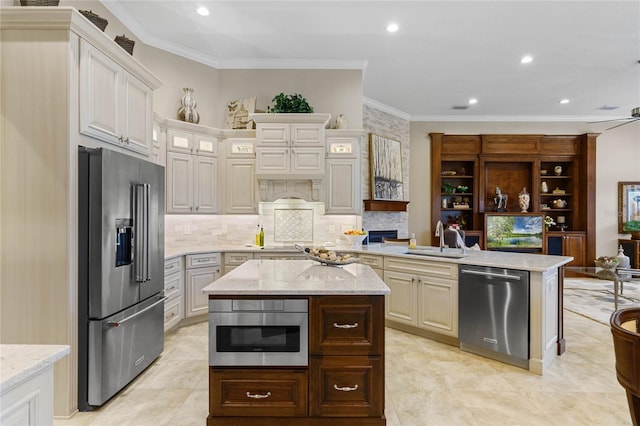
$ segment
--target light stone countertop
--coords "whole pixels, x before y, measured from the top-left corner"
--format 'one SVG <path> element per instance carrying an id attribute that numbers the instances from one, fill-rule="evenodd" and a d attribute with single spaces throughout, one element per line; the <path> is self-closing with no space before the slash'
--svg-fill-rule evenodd
<path id="1" fill-rule="evenodd" d="M 461 258 L 446 257 L 446 255 L 456 255 L 460 253 L 461 249 L 445 249 L 445 256 L 437 256 L 439 249 L 436 247 L 418 246 L 417 250 L 421 250 L 434 256 L 413 255 L 408 253 L 408 246 L 400 245 L 386 245 L 375 243 L 357 249 L 344 245 L 330 248 L 336 251 L 346 251 L 356 253 L 367 253 L 388 256 L 394 256 L 425 261 L 434 261 L 515 269 L 538 272 L 544 272 L 566 264 L 574 259 L 569 256 L 561 256 L 523 253 L 477 250 L 467 250 L 465 256 Z M 237 246 L 193 247 L 171 248 L 165 246 L 165 259 L 181 255 L 211 252 L 248 252 L 253 253 L 284 252 L 296 252 L 296 249 L 290 246 L 268 246 L 263 249 L 253 246 Z"/>
<path id="2" fill-rule="evenodd" d="M 29 379 L 48 367 L 56 361 L 63 358 L 70 353 L 70 346 L 66 345 L 45 345 L 23 344 L 0 344 L 0 393 L 3 393 Z"/>
<path id="3" fill-rule="evenodd" d="M 249 260 L 204 288 L 203 293 L 214 295 L 378 295 L 390 294 L 390 290 L 386 285 L 369 266 L 356 263 L 340 266 L 325 266 L 311 260 Z"/>

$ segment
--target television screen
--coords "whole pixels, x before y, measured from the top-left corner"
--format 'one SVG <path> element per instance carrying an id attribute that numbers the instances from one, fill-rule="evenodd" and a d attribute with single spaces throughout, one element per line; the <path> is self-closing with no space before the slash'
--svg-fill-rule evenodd
<path id="1" fill-rule="evenodd" d="M 516 251 L 520 250 L 527 251 L 543 248 L 543 215 L 535 214 L 488 214 L 485 216 L 486 224 L 485 228 L 486 240 L 485 248 L 490 249 L 500 249 Z"/>

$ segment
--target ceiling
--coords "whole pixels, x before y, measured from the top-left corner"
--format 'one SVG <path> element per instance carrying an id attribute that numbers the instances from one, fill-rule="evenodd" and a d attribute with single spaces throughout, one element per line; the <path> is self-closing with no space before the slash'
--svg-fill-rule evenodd
<path id="1" fill-rule="evenodd" d="M 544 121 L 588 121 L 630 117 L 631 109 L 640 105 L 640 0 L 611 1 L 481 1 L 399 1 L 336 1 L 332 0 L 242 1 L 101 0 L 103 4 L 144 43 L 219 68 L 363 69 L 363 93 L 366 102 L 386 108 L 415 121 L 447 120 Z M 388 33 L 385 28 L 390 21 L 399 24 L 398 32 Z M 207 6 L 210 16 L 199 16 L 195 11 L 198 6 Z M 534 58 L 528 65 L 519 62 L 525 54 Z M 477 105 L 468 105 L 469 98 L 477 98 Z M 559 100 L 567 98 L 571 101 L 562 105 Z"/>

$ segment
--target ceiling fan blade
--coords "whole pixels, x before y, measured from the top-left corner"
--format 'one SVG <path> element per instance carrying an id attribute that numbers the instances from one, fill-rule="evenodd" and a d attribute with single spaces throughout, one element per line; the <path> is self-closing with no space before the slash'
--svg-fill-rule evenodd
<path id="1" fill-rule="evenodd" d="M 612 127 L 606 129 L 606 130 L 610 130 L 627 124 L 637 121 L 639 120 L 637 119 L 633 119 L 635 120 L 627 121 L 625 122 Z"/>
<path id="2" fill-rule="evenodd" d="M 590 122 L 587 122 L 587 124 L 591 124 L 608 122 L 619 121 L 623 121 L 634 120 L 634 118 L 633 117 L 629 117 L 627 118 L 623 118 L 607 120 L 603 120 Z"/>

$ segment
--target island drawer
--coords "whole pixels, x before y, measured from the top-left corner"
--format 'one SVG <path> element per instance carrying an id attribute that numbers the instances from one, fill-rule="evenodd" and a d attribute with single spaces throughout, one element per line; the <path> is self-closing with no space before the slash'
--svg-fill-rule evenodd
<path id="1" fill-rule="evenodd" d="M 351 296 L 347 297 L 335 296 L 313 296 L 311 300 L 309 324 L 313 324 L 309 331 L 309 353 L 315 355 L 379 355 L 383 353 L 384 337 L 384 296 Z"/>
<path id="2" fill-rule="evenodd" d="M 198 254 L 187 255 L 186 258 L 187 259 L 186 266 L 187 269 L 204 267 L 215 266 L 220 266 L 221 253 L 202 253 Z"/>
<path id="3" fill-rule="evenodd" d="M 308 374 L 306 369 L 218 369 L 210 367 L 209 393 L 210 397 L 209 407 L 210 415 L 217 416 L 240 416 L 263 417 L 292 416 L 307 416 L 308 408 Z"/>
<path id="4" fill-rule="evenodd" d="M 381 357 L 347 356 L 333 356 L 329 357 L 311 357 L 310 362 L 310 389 L 309 416 L 336 417 L 379 417 L 383 415 L 384 407 L 384 392 L 379 391 L 383 388 L 384 369 Z"/>

